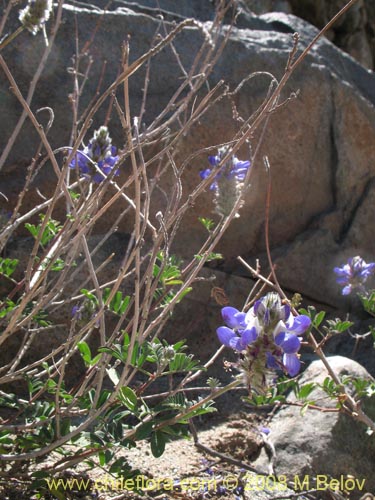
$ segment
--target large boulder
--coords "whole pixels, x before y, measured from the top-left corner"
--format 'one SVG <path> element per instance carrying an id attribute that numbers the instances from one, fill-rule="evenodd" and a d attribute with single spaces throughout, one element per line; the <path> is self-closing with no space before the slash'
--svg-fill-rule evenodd
<path id="1" fill-rule="evenodd" d="M 292 480 L 297 480 L 297 488 L 305 481 L 305 487 L 313 488 L 317 485 L 321 494 L 329 485 L 337 486 L 341 489 L 338 482 L 332 480 L 341 481 L 341 485 L 345 483 L 351 493 L 350 498 L 358 498 L 366 492 L 375 490 L 375 482 L 373 473 L 375 461 L 375 437 L 366 433 L 366 426 L 345 414 L 334 410 L 336 402 L 330 399 L 321 388 L 317 388 L 307 397 L 311 401 L 316 401 L 316 405 L 324 409 L 323 411 L 309 409 L 305 414 L 301 414 L 301 407 L 292 405 L 297 401 L 292 394 L 287 400 L 292 404 L 283 408 L 274 416 L 270 424 L 270 438 L 275 448 L 276 458 L 274 464 L 277 475 L 285 475 Z M 339 378 L 346 376 L 373 380 L 366 370 L 356 362 L 342 356 L 333 356 L 328 358 L 329 363 Z M 328 374 L 322 362 L 314 360 L 299 379 L 300 386 L 313 382 L 321 385 Z M 366 399 L 363 407 L 371 419 L 375 418 L 375 396 Z M 269 458 L 263 451 L 256 465 L 266 470 L 269 465 Z"/>
<path id="2" fill-rule="evenodd" d="M 325 36 L 336 45 L 349 54 L 366 67 L 370 69 L 374 69 L 375 57 L 375 13 L 374 2 L 371 0 L 358 0 L 351 7 L 326 33 Z M 263 14 L 271 11 L 278 12 L 292 13 L 321 29 L 347 4 L 347 0 L 270 0 L 266 1 L 254 0 L 241 0 L 244 7 L 258 14 Z"/>
<path id="3" fill-rule="evenodd" d="M 265 221 L 265 201 L 268 179 L 262 160 L 263 155 L 268 155 L 272 176 L 272 198 L 270 216 L 270 241 L 281 284 L 286 288 L 304 293 L 310 298 L 332 305 L 340 305 L 339 291 L 331 270 L 355 252 L 368 259 L 375 255 L 375 244 L 371 230 L 375 147 L 374 76 L 327 40 L 321 39 L 291 77 L 282 95 L 282 101 L 298 90 L 298 97 L 280 108 L 271 118 L 252 173 L 252 186 L 247 192 L 241 214 L 224 236 L 218 248 L 226 258 L 220 269 L 226 272 L 245 274 L 235 261 L 239 253 L 252 261 L 260 255 L 266 273 L 264 233 Z M 87 42 L 94 61 L 81 103 L 83 109 L 94 95 L 103 72 L 102 88 L 106 88 L 116 77 L 121 59 L 121 43 L 130 35 L 131 61 L 147 50 L 160 22 L 149 1 L 136 8 L 129 2 L 117 0 L 114 11 L 104 12 L 90 4 L 82 8 L 82 2 L 66 2 L 61 28 L 31 106 L 34 111 L 43 106 L 53 107 L 55 118 L 49 136 L 53 147 L 68 145 L 72 118 L 67 102 L 72 89 L 71 59 L 75 52 L 75 29 L 76 23 L 81 47 Z M 254 112 L 267 94 L 270 79 L 266 72 L 271 73 L 280 81 L 293 44 L 292 35 L 296 30 L 300 35 L 300 50 L 317 34 L 316 29 L 292 15 L 271 13 L 257 17 L 245 12 L 240 17 L 208 82 L 211 87 L 222 78 L 232 90 L 251 73 L 262 72 L 245 83 L 234 99 L 239 112 L 245 119 Z M 239 126 L 232 116 L 232 101 L 224 98 L 211 108 L 180 143 L 176 151 L 176 161 L 181 163 L 193 151 L 229 140 Z M 145 119 L 146 124 L 161 110 L 179 84 L 179 77 L 169 49 L 159 54 L 152 66 Z M 39 141 L 27 121 L 1 174 L 1 190 L 13 204 L 23 183 L 25 168 Z M 2 52 L 24 95 L 44 47 L 44 38 L 23 33 Z M 172 250 L 182 257 L 192 254 L 204 237 L 197 216 L 212 217 L 211 192 L 197 199 L 194 209 L 183 220 Z M 10 84 L 3 79 L 1 85 L 2 107 L 8 119 L 0 123 L 0 136 L 3 148 L 20 113 L 20 106 L 8 89 Z M 199 29 L 189 27 L 175 42 L 183 64 L 188 66 L 199 49 L 202 38 Z M 199 171 L 208 165 L 201 155 L 185 172 L 182 181 L 185 195 L 192 191 L 199 181 Z M 142 69 L 130 79 L 132 111 L 138 114 L 141 103 L 144 74 Z M 55 179 L 52 169 L 44 169 L 37 180 L 39 191 L 46 195 Z M 213 2 L 194 2 L 203 22 L 213 16 Z M 122 133 L 114 116 L 109 125 L 116 144 L 120 144 Z M 108 213 L 105 220 L 96 226 L 97 234 L 104 233 L 117 216 Z M 178 2 L 177 18 L 196 13 L 186 2 Z M 41 202 L 36 190 L 29 190 L 23 209 Z M 165 205 L 164 196 L 155 190 L 154 211 Z M 101 125 L 107 109 L 102 109 L 93 126 Z M 119 226 L 119 232 L 130 233 L 126 220 Z M 250 157 L 249 148 L 238 153 L 242 160 Z M 163 8 L 170 13 L 176 3 L 168 1 Z M 255 134 L 250 148 L 255 151 L 259 136 Z M 160 186 L 168 190 L 169 178 L 163 178 Z M 95 41 L 90 45 L 91 35 L 96 30 Z"/>
<path id="4" fill-rule="evenodd" d="M 354 57 L 366 67 L 373 69 L 375 60 L 374 41 L 374 3 L 370 0 L 360 0 L 353 5 L 347 13 L 343 16 L 332 26 L 327 35 L 331 41 Z M 289 2 L 294 14 L 310 22 L 321 29 L 347 3 L 345 0 L 290 0 Z"/>

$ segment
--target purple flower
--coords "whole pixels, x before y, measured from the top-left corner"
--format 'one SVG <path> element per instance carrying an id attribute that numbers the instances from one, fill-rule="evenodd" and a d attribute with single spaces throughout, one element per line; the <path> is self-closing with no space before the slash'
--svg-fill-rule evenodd
<path id="1" fill-rule="evenodd" d="M 72 319 L 75 320 L 80 327 L 84 325 L 91 320 L 96 317 L 97 313 L 97 308 L 94 302 L 89 300 L 85 299 L 81 304 L 73 306 L 71 311 Z M 95 326 L 98 327 L 100 322 L 98 320 L 95 322 Z"/>
<path id="2" fill-rule="evenodd" d="M 236 156 L 232 155 L 229 161 L 225 163 L 219 168 L 218 167 L 222 160 L 228 153 L 229 149 L 227 147 L 223 147 L 218 150 L 218 154 L 215 156 L 209 156 L 208 160 L 212 168 L 208 168 L 200 172 L 201 179 L 206 179 L 210 175 L 213 170 L 218 170 L 218 171 L 215 177 L 215 181 L 211 184 L 210 189 L 215 191 L 219 189 L 218 180 L 222 178 L 229 180 L 234 179 L 237 181 L 242 181 L 245 179 L 247 171 L 251 165 L 250 161 L 241 161 Z"/>
<path id="3" fill-rule="evenodd" d="M 241 330 L 236 333 L 228 327 L 222 326 L 217 329 L 217 334 L 219 339 L 222 344 L 233 349 L 237 351 L 244 351 L 248 345 L 256 340 L 257 334 L 255 328 L 245 329 Z"/>
<path id="4" fill-rule="evenodd" d="M 211 167 L 201 171 L 200 175 L 202 179 L 207 179 L 214 171 L 213 181 L 210 186 L 210 190 L 214 192 L 214 202 L 216 206 L 216 212 L 223 217 L 229 216 L 235 206 L 239 207 L 243 205 L 241 199 L 243 192 L 244 182 L 247 172 L 251 165 L 251 161 L 241 161 L 235 156 L 231 154 L 231 150 L 228 146 L 224 146 L 218 149 L 217 155 L 207 157 Z M 234 214 L 235 218 L 240 216 L 238 212 Z M 224 157 L 228 157 L 227 161 L 223 162 Z"/>
<path id="5" fill-rule="evenodd" d="M 290 376 L 296 376 L 300 370 L 300 362 L 299 358 L 297 354 L 300 348 L 301 342 L 298 336 L 294 334 L 287 331 L 283 331 L 275 336 L 275 344 L 281 348 L 282 352 L 282 364 L 285 369 Z"/>
<path id="6" fill-rule="evenodd" d="M 248 345 L 255 341 L 258 335 L 255 325 L 245 321 L 246 319 L 246 314 L 232 307 L 224 307 L 222 310 L 222 315 L 223 319 L 228 326 L 222 326 L 217 329 L 217 334 L 219 339 L 222 344 L 237 351 L 244 351 Z"/>
<path id="7" fill-rule="evenodd" d="M 224 307 L 221 312 L 222 314 L 223 319 L 227 325 L 231 328 L 241 328 L 241 327 L 245 328 L 246 326 L 245 317 L 246 319 L 246 313 L 242 312 L 240 312 L 236 309 L 232 307 Z"/>
<path id="8" fill-rule="evenodd" d="M 116 155 L 117 151 L 115 147 L 111 145 L 111 139 L 109 135 L 107 127 L 103 126 L 97 130 L 87 146 L 82 151 L 78 150 L 75 156 L 68 166 L 73 169 L 78 169 L 80 174 L 92 180 L 92 182 L 99 183 L 105 180 L 106 176 L 110 175 L 116 164 L 118 162 L 119 156 Z M 119 175 L 118 169 L 116 169 L 113 175 Z"/>
<path id="9" fill-rule="evenodd" d="M 281 347 L 285 354 L 294 354 L 298 352 L 301 344 L 300 338 L 292 333 L 288 333 L 287 331 L 283 331 L 275 336 L 275 344 Z"/>
<path id="10" fill-rule="evenodd" d="M 256 371 L 247 374 L 250 382 L 255 373 L 259 376 L 259 372 L 263 372 L 267 369 L 282 369 L 291 376 L 297 375 L 301 366 L 298 353 L 301 345 L 300 336 L 311 326 L 311 319 L 305 315 L 293 316 L 289 306 L 282 303 L 280 297 L 277 293 L 272 292 L 258 300 L 246 314 L 232 307 L 223 307 L 222 316 L 227 326 L 222 326 L 217 329 L 218 338 L 222 344 L 242 353 L 242 360 L 240 364 L 244 371 Z"/>
<path id="11" fill-rule="evenodd" d="M 271 318 L 269 326 L 266 330 L 272 331 L 273 341 L 273 349 L 268 350 L 267 364 L 270 368 L 274 368 L 278 364 L 291 376 L 297 375 L 301 366 L 298 354 L 301 344 L 299 335 L 304 334 L 311 324 L 309 316 L 301 315 L 295 317 L 291 314 L 289 306 L 282 305 L 279 295 L 275 293 L 270 293 L 262 299 L 263 303 L 267 304 L 268 310 L 267 317 Z"/>
<path id="12" fill-rule="evenodd" d="M 261 426 L 259 429 L 260 432 L 266 435 L 270 434 L 271 431 L 270 430 L 268 427 Z"/>
<path id="13" fill-rule="evenodd" d="M 375 269 L 375 263 L 371 263 L 367 264 L 360 256 L 356 256 L 349 259 L 348 262 L 341 267 L 335 267 L 334 270 L 337 276 L 336 280 L 338 284 L 343 285 L 342 294 L 347 295 L 351 293 L 355 289 L 363 290 L 364 288 L 363 284 L 365 283 L 368 277 L 374 273 Z"/>
<path id="14" fill-rule="evenodd" d="M 261 324 L 265 326 L 274 325 L 280 321 L 286 321 L 290 316 L 290 307 L 286 304 L 284 305 L 281 303 L 279 295 L 276 293 L 269 293 L 261 299 L 255 302 L 253 307 L 248 314 L 255 314 L 258 318 Z"/>
<path id="15" fill-rule="evenodd" d="M 200 176 L 202 179 L 206 179 L 211 173 L 212 170 L 211 169 L 207 169 L 205 170 L 200 172 Z M 217 191 L 218 189 L 218 184 L 216 180 L 212 183 L 211 184 L 209 189 L 212 191 Z"/>
<path id="16" fill-rule="evenodd" d="M 81 306 L 76 305 L 74 306 L 73 307 L 71 313 L 73 318 L 80 319 L 82 317 L 81 312 Z"/>
<path id="17" fill-rule="evenodd" d="M 305 333 L 305 332 L 309 327 L 311 325 L 311 321 L 309 317 L 305 315 L 298 315 L 300 316 L 292 317 L 294 316 L 289 316 L 289 318 L 287 322 L 288 326 L 288 330 L 296 335 L 299 335 Z"/>
<path id="18" fill-rule="evenodd" d="M 242 495 L 243 491 L 244 491 L 244 487 L 241 485 L 237 487 L 234 491 L 236 500 L 240 500 L 241 497 L 236 496 L 238 495 Z"/>
<path id="19" fill-rule="evenodd" d="M 211 476 L 214 475 L 214 471 L 213 470 L 210 466 L 210 464 L 208 460 L 204 458 L 200 460 L 201 464 L 206 467 L 205 472 Z"/>

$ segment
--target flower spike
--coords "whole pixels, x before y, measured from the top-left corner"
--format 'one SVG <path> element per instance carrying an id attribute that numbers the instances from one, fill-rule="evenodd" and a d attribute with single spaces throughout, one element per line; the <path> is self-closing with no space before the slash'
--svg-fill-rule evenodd
<path id="1" fill-rule="evenodd" d="M 251 309 L 245 314 L 232 307 L 223 307 L 222 316 L 227 326 L 222 326 L 217 329 L 218 338 L 222 344 L 238 352 L 240 357 L 238 365 L 249 385 L 256 389 L 260 390 L 265 384 L 267 370 L 281 369 L 290 376 L 295 376 L 299 373 L 301 365 L 298 353 L 301 345 L 300 336 L 308 330 L 311 324 L 310 317 L 303 315 L 293 316 L 289 306 L 283 304 L 278 293 L 270 292 L 255 303 Z"/>
<path id="2" fill-rule="evenodd" d="M 68 166 L 73 169 L 78 169 L 80 174 L 85 177 L 90 178 L 94 183 L 99 183 L 105 180 L 106 176 L 110 175 L 117 163 L 119 158 L 116 154 L 117 150 L 111 143 L 112 141 L 109 135 L 108 128 L 105 126 L 101 126 L 94 134 L 87 147 L 82 150 L 78 150 L 75 156 Z M 119 175 L 118 169 L 115 169 L 114 175 Z"/>
<path id="3" fill-rule="evenodd" d="M 236 156 L 232 155 L 229 160 L 219 167 L 223 160 L 231 150 L 225 146 L 218 149 L 217 155 L 207 157 L 211 167 L 200 172 L 201 179 L 206 179 L 213 171 L 217 171 L 213 182 L 210 186 L 210 190 L 214 191 L 215 196 L 214 201 L 216 208 L 216 212 L 220 215 L 225 216 L 229 215 L 238 199 L 241 195 L 243 190 L 246 174 L 251 165 L 250 161 L 241 161 Z M 240 217 L 237 212 L 235 217 Z"/>
<path id="4" fill-rule="evenodd" d="M 366 263 L 360 256 L 356 256 L 349 259 L 348 262 L 341 267 L 335 267 L 334 271 L 337 276 L 336 280 L 338 284 L 343 285 L 342 294 L 346 295 L 350 294 L 353 290 L 364 291 L 364 284 L 367 280 L 369 276 L 373 275 L 375 271 L 375 263 Z"/>

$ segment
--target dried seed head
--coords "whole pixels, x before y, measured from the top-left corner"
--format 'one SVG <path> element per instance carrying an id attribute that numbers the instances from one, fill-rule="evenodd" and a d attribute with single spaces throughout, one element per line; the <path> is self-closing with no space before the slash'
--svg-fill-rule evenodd
<path id="1" fill-rule="evenodd" d="M 24 28 L 31 32 L 34 36 L 41 29 L 49 18 L 52 10 L 52 0 L 29 0 L 27 6 L 19 12 L 19 19 Z"/>

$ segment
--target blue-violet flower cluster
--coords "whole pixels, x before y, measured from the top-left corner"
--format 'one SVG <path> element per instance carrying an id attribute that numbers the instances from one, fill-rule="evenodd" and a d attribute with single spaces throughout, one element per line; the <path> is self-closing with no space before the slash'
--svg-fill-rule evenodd
<path id="1" fill-rule="evenodd" d="M 19 12 L 19 19 L 21 23 L 24 27 L 26 29 L 34 35 L 41 29 L 49 18 L 52 10 L 53 5 L 52 0 L 29 0 L 27 6 Z"/>
<path id="2" fill-rule="evenodd" d="M 245 376 L 249 386 L 259 390 L 265 386 L 267 369 L 281 369 L 291 376 L 298 375 L 301 366 L 298 352 L 301 345 L 300 335 L 307 331 L 311 324 L 310 317 L 303 315 L 293 316 L 288 305 L 282 304 L 280 297 L 276 292 L 270 292 L 255 303 L 247 313 L 241 312 L 232 307 L 223 307 L 222 316 L 226 325 L 217 328 L 217 334 L 221 343 L 241 353 L 239 367 Z"/>
<path id="3" fill-rule="evenodd" d="M 70 168 L 74 169 L 78 168 L 80 174 L 96 183 L 102 182 L 112 171 L 118 162 L 119 156 L 116 155 L 117 150 L 111 143 L 112 141 L 109 135 L 108 128 L 105 126 L 101 126 L 98 130 L 94 132 L 94 136 L 83 150 L 78 150 L 75 156 L 69 165 Z M 113 175 L 118 175 L 119 173 L 117 168 Z"/>
<path id="4" fill-rule="evenodd" d="M 234 205 L 242 192 L 243 186 L 243 182 L 246 176 L 247 171 L 251 165 L 250 161 L 241 161 L 236 156 L 232 155 L 228 161 L 219 166 L 223 159 L 230 152 L 230 148 L 226 146 L 219 148 L 216 156 L 209 156 L 208 160 L 212 168 L 208 168 L 200 172 L 201 179 L 206 179 L 213 171 L 217 171 L 213 182 L 209 188 L 215 193 L 215 200 L 216 210 L 220 215 L 225 216 L 229 215 L 232 210 Z M 239 217 L 238 212 L 235 217 Z"/>
<path id="5" fill-rule="evenodd" d="M 360 256 L 356 256 L 349 259 L 348 262 L 341 267 L 335 267 L 334 270 L 337 276 L 336 282 L 343 286 L 342 294 L 347 295 L 356 289 L 360 291 L 364 291 L 364 284 L 369 276 L 375 273 L 375 263 L 366 263 Z"/>

